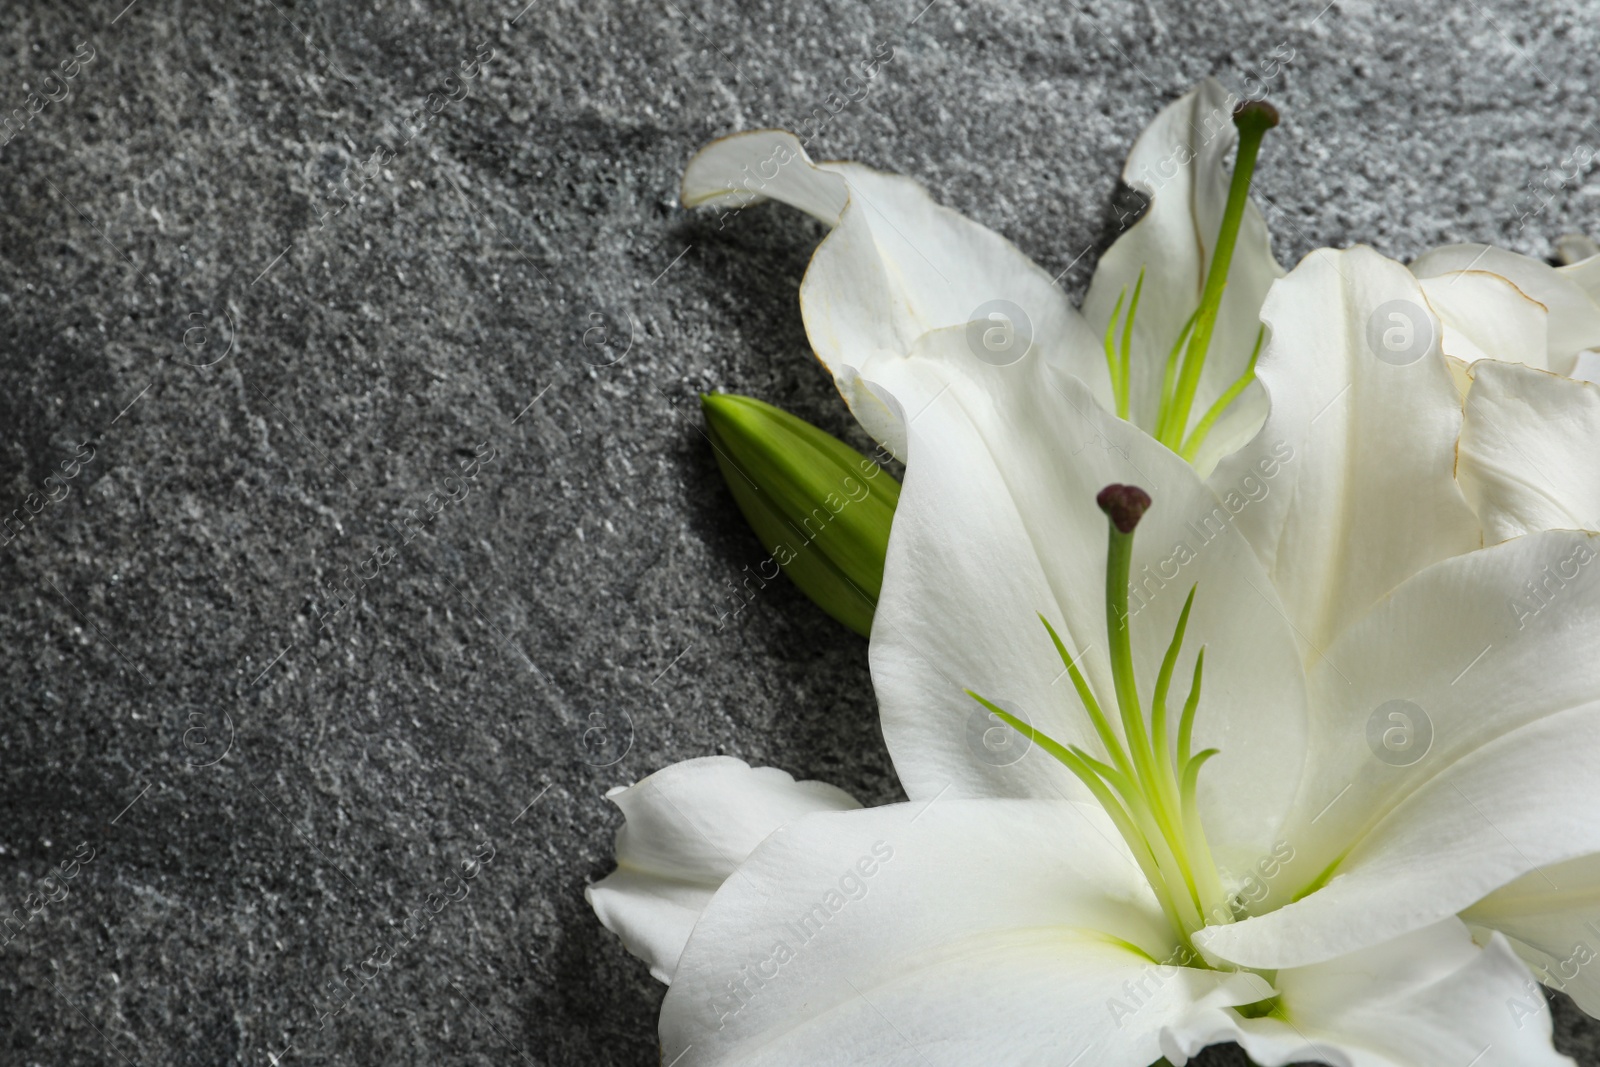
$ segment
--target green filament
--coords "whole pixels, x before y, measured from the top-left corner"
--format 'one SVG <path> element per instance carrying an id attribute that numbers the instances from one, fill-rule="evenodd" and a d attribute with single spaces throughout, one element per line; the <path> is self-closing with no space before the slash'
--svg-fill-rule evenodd
<path id="1" fill-rule="evenodd" d="M 1167 889 L 1162 873 L 1140 829 L 1135 826 L 1132 818 L 1104 781 L 1076 755 L 1064 746 L 973 691 L 968 690 L 968 695 L 1031 741 L 1037 744 L 1064 765 L 1082 781 L 1111 819 L 1124 839 L 1174 930 L 1184 931 L 1184 919 Z M 1183 939 L 1185 947 L 1192 948 L 1185 933 Z"/>
<path id="2" fill-rule="evenodd" d="M 1164 427 L 1172 407 L 1172 401 L 1176 390 L 1179 359 L 1184 345 L 1192 331 L 1199 312 L 1198 307 L 1186 321 L 1170 351 L 1164 369 L 1155 437 L 1159 440 L 1163 440 Z"/>
<path id="3" fill-rule="evenodd" d="M 1191 588 L 1158 673 L 1148 714 L 1140 700 L 1131 646 L 1131 618 L 1128 608 L 1133 529 L 1149 500 L 1145 493 L 1129 487 L 1109 487 L 1100 498 L 1111 517 L 1107 557 L 1106 614 L 1111 671 L 1121 732 L 1116 731 L 1056 629 L 1040 615 L 1105 753 L 1104 760 L 1075 745 L 1064 745 L 970 689 L 973 699 L 1060 762 L 1080 780 L 1113 821 L 1153 891 L 1177 938 L 1192 950 L 1191 936 L 1202 927 L 1234 920 L 1201 821 L 1197 798 L 1199 772 L 1218 751 L 1211 748 L 1190 756 L 1194 722 L 1200 702 L 1204 648 L 1197 653 L 1192 683 L 1179 719 L 1176 745 L 1171 738 L 1167 703 L 1197 589 Z"/>
<path id="4" fill-rule="evenodd" d="M 1124 301 L 1128 298 L 1126 287 L 1120 293 L 1107 326 L 1103 341 L 1116 412 L 1119 418 L 1128 419 L 1131 406 L 1131 365 L 1133 332 L 1146 270 L 1142 267 L 1136 281 L 1126 318 L 1122 323 L 1119 346 L 1117 339 L 1118 321 Z"/>
<path id="5" fill-rule="evenodd" d="M 1266 131 L 1277 124 L 1277 112 L 1269 106 L 1258 102 L 1244 105 L 1235 111 L 1234 120 L 1240 132 L 1236 160 L 1217 243 L 1205 281 L 1197 316 L 1186 349 L 1163 442 L 1175 451 L 1180 451 L 1211 340 L 1216 324 L 1231 262 L 1248 197 L 1250 184 L 1257 156 Z"/>
<path id="6" fill-rule="evenodd" d="M 1121 387 L 1120 393 L 1117 399 L 1118 417 L 1125 420 L 1129 418 L 1131 387 L 1131 342 L 1146 269 L 1142 267 L 1138 276 L 1124 325 L 1121 339 L 1119 380 Z"/>
<path id="7" fill-rule="evenodd" d="M 1125 286 L 1115 304 L 1106 328 L 1103 342 L 1114 404 L 1120 412 L 1123 405 L 1121 399 L 1125 391 L 1121 378 L 1122 363 L 1117 354 L 1115 343 L 1117 325 L 1123 304 L 1127 295 Z"/>
<path id="8" fill-rule="evenodd" d="M 1182 458 L 1192 463 L 1216 421 L 1229 406 L 1255 379 L 1254 372 L 1264 336 L 1264 327 L 1261 327 L 1245 370 L 1213 404 L 1202 418 L 1181 450 Z"/>
<path id="9" fill-rule="evenodd" d="M 1261 101 L 1240 106 L 1233 119 L 1241 134 L 1223 216 L 1198 303 L 1174 341 L 1163 367 L 1153 437 L 1192 463 L 1220 417 L 1255 379 L 1254 371 L 1265 331 L 1258 331 L 1256 343 L 1245 370 L 1190 428 L 1191 416 L 1215 329 L 1248 199 L 1251 180 L 1265 131 L 1278 124 L 1277 112 Z M 1122 419 L 1130 418 L 1132 385 L 1132 336 L 1146 271 L 1142 266 L 1130 299 L 1126 286 L 1119 295 L 1105 330 L 1103 342 L 1115 413 Z M 1121 317 L 1126 302 L 1126 318 Z"/>
<path id="10" fill-rule="evenodd" d="M 1122 747 L 1076 663 L 1067 651 L 1061 639 L 1046 617 L 1041 614 L 1037 616 L 1045 627 L 1070 677 L 1102 744 L 1117 762 L 1123 774 L 1130 777 L 1134 776 L 1134 769 L 1127 759 Z"/>

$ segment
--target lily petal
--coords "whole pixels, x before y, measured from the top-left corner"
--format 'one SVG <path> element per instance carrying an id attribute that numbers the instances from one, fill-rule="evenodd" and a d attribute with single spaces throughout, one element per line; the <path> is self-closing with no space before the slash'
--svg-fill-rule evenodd
<path id="1" fill-rule="evenodd" d="M 1479 949 L 1462 923 L 1452 918 L 1388 942 L 1314 966 L 1281 970 L 1274 978 L 1280 1001 L 1272 1015 L 1248 1020 L 1233 1012 L 1211 1009 L 1188 1032 L 1169 1035 L 1166 1055 L 1180 1067 L 1201 1046 L 1227 1040 L 1238 1042 L 1261 1067 L 1271 1067 L 1311 1061 L 1342 1067 L 1408 1067 L 1428 1063 L 1470 1064 L 1474 1067 L 1569 1067 L 1573 1061 L 1552 1049 L 1552 1022 L 1543 994 L 1503 937 L 1493 936 Z"/>
<path id="2" fill-rule="evenodd" d="M 1600 950 L 1600 855 L 1593 855 L 1531 872 L 1466 909 L 1461 916 L 1484 941 L 1494 931 L 1505 936 L 1521 958 L 1533 968 L 1543 983 L 1568 994 L 1586 1013 L 1600 1018 L 1600 967 L 1595 966 Z M 1534 998 L 1524 995 L 1518 1012 L 1529 1006 Z"/>
<path id="3" fill-rule="evenodd" d="M 1142 691 L 1148 696 L 1190 586 L 1199 586 L 1177 677 L 1188 679 L 1198 647 L 1209 643 L 1196 743 L 1222 749 L 1200 780 L 1205 823 L 1221 862 L 1250 866 L 1269 848 L 1296 784 L 1303 755 L 1303 683 L 1292 630 L 1251 548 L 1234 530 L 1241 509 L 1263 506 L 1238 493 L 1219 501 L 1185 462 L 1139 429 L 1101 409 L 1079 381 L 1022 364 L 971 373 L 972 389 L 942 391 L 909 422 L 911 458 L 897 511 L 869 653 L 887 743 L 908 796 L 1078 796 L 1076 781 L 1043 752 L 984 747 L 993 724 L 964 691 L 974 689 L 1062 743 L 1103 751 L 1037 612 L 1057 628 L 1105 708 L 1115 708 L 1108 655 L 1104 592 L 1107 521 L 1093 500 L 1111 482 L 1145 487 L 1156 502 L 1138 526 L 1130 607 L 1134 658 Z M 929 367 L 965 365 L 961 332 L 945 330 L 923 337 L 914 357 Z M 1021 390 L 992 380 L 1038 372 Z M 900 381 L 880 383 L 885 395 L 900 395 Z"/>
<path id="4" fill-rule="evenodd" d="M 1455 449 L 1461 426 L 1460 399 L 1438 350 L 1437 323 L 1417 282 L 1401 265 L 1359 245 L 1346 251 L 1314 251 L 1271 290 L 1261 314 L 1271 334 L 1256 371 L 1271 398 L 1271 413 L 1255 440 L 1219 465 L 1210 482 L 1215 489 L 1255 485 L 1284 453 L 1292 457 L 1265 497 L 1239 515 L 1238 528 L 1259 552 L 1311 662 L 1395 585 L 1432 563 L 1479 547 L 1478 522 L 1453 479 Z M 1389 315 L 1400 315 L 1401 337 L 1415 347 L 1379 358 L 1368 337 L 1389 327 Z"/>
<path id="5" fill-rule="evenodd" d="M 1441 346 L 1459 388 L 1464 396 L 1471 379 L 1465 368 L 1481 359 L 1489 359 L 1523 364 L 1540 369 L 1548 369 L 1548 310 L 1500 275 L 1475 270 L 1419 280 L 1421 288 L 1442 327 Z"/>
<path id="6" fill-rule="evenodd" d="M 1143 270 L 1142 294 L 1134 326 L 1130 365 L 1132 382 L 1130 416 L 1147 430 L 1155 427 L 1166 359 L 1200 298 L 1223 217 L 1230 183 L 1228 165 L 1239 137 L 1231 113 L 1238 98 L 1209 78 L 1161 111 L 1136 141 L 1123 170 L 1123 181 L 1151 199 L 1143 216 L 1107 250 L 1101 259 L 1084 302 L 1084 313 L 1098 336 L 1103 336 L 1120 296 L 1125 309 Z M 1196 413 L 1203 413 L 1245 372 L 1259 332 L 1261 306 L 1272 283 L 1285 273 L 1273 256 L 1265 220 L 1253 200 L 1247 201 L 1215 330 L 1197 394 Z M 1251 437 L 1267 413 L 1261 387 L 1252 385 L 1218 420 L 1207 439 L 1209 462 L 1196 462 L 1197 469 L 1208 473 L 1218 456 L 1232 451 Z"/>
<path id="7" fill-rule="evenodd" d="M 1600 308 L 1600 253 L 1576 257 L 1557 269 L 1557 273 L 1578 285 L 1587 295 L 1591 303 Z M 1574 364 L 1564 372 L 1575 379 L 1600 383 L 1600 353 L 1593 348 L 1578 352 Z M 1587 238 L 1572 239 L 1567 238 L 1557 242 L 1568 246 L 1561 251 L 1575 253 L 1586 252 L 1595 247 L 1595 242 Z"/>
<path id="8" fill-rule="evenodd" d="M 1277 968 L 1320 962 L 1440 920 L 1536 868 L 1600 851 L 1600 825 L 1589 819 L 1552 819 L 1549 813 L 1590 811 L 1599 802 L 1600 662 L 1590 649 L 1600 618 L 1600 535 L 1551 530 L 1440 563 L 1407 582 L 1337 643 L 1310 677 L 1314 716 L 1309 750 L 1315 752 L 1285 836 L 1297 853 L 1275 882 L 1266 905 L 1294 899 L 1276 910 L 1200 934 L 1208 949 L 1244 966 Z"/>
<path id="9" fill-rule="evenodd" d="M 610 790 L 606 796 L 622 810 L 626 821 L 616 838 L 617 871 L 585 889 L 585 896 L 604 926 L 620 937 L 629 951 L 647 962 L 658 981 L 670 982 L 685 941 L 716 889 L 766 836 L 785 823 L 814 812 L 856 809 L 861 805 L 841 789 L 817 781 L 799 781 L 775 767 L 753 768 L 733 757 L 716 756 L 690 760 L 667 767 L 633 785 Z"/>
<path id="10" fill-rule="evenodd" d="M 1092 805 L 1022 801 L 942 801 L 804 818 L 763 843 L 711 903 L 690 941 L 662 1008 L 662 1060 L 686 1067 L 728 1063 L 806 1067 L 824 1062 L 915 1067 L 936 1063 L 1080 1062 L 1115 1067 L 1144 1067 L 1157 1058 L 1160 1028 L 1202 1005 L 1250 1003 L 1271 992 L 1259 977 L 1182 967 L 1159 910 L 1104 814 Z"/>
<path id="11" fill-rule="evenodd" d="M 1600 387 L 1523 367 L 1486 362 L 1473 367 L 1474 381 L 1467 395 L 1457 474 L 1461 487 L 1482 521 L 1486 540 L 1493 542 L 1544 529 L 1600 529 Z"/>
<path id="12" fill-rule="evenodd" d="M 1579 351 L 1600 347 L 1600 264 L 1576 264 L 1562 269 L 1514 252 L 1482 244 L 1459 244 L 1438 248 L 1422 255 L 1410 265 L 1417 278 L 1443 278 L 1461 271 L 1483 271 L 1503 276 L 1525 294 L 1548 309 L 1547 361 L 1540 365 L 1561 374 L 1570 374 Z"/>
<path id="13" fill-rule="evenodd" d="M 849 202 L 847 183 L 842 177 L 812 163 L 797 137 L 785 130 L 765 129 L 738 133 L 709 143 L 692 158 L 682 175 L 680 196 L 685 208 L 713 204 L 731 213 L 770 198 L 800 209 L 831 227 L 837 225 Z"/>
<path id="14" fill-rule="evenodd" d="M 800 289 L 802 313 L 810 342 L 863 427 L 898 456 L 905 456 L 902 418 L 861 383 L 920 371 L 912 345 L 926 331 L 978 321 L 968 352 L 972 360 L 1011 361 L 1029 350 L 1092 383 L 1102 403 L 1110 403 L 1110 387 L 1099 340 L 1054 281 L 1004 237 L 935 202 L 917 182 L 852 163 L 813 163 L 793 133 L 759 129 L 708 144 L 688 165 L 683 180 L 683 203 L 740 207 L 766 196 L 802 209 L 835 228 L 816 250 Z M 986 329 L 997 329 L 998 348 L 981 352 Z"/>
<path id="15" fill-rule="evenodd" d="M 1600 257 L 1600 246 L 1590 237 L 1580 234 L 1568 234 L 1556 239 L 1557 260 L 1564 266 L 1573 266 L 1583 261 Z"/>

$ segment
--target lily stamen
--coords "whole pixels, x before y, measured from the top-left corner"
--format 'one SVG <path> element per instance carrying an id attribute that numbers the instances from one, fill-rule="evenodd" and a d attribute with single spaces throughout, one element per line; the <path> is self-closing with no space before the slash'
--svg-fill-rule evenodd
<path id="1" fill-rule="evenodd" d="M 1186 444 L 1190 416 L 1217 320 L 1257 158 L 1265 132 L 1279 123 L 1277 110 L 1263 101 L 1249 101 L 1237 106 L 1232 118 L 1239 131 L 1239 143 L 1222 222 L 1192 329 L 1188 330 L 1188 340 L 1169 405 L 1165 393 L 1155 436 L 1175 452 L 1197 451 L 1210 427 L 1206 422 L 1197 428 L 1194 437 Z M 1250 370 L 1236 387 L 1241 392 L 1253 375 L 1253 358 Z"/>
<path id="2" fill-rule="evenodd" d="M 1200 698 L 1205 649 L 1197 654 L 1192 683 L 1179 719 L 1176 742 L 1171 737 L 1167 700 L 1196 594 L 1191 588 L 1158 674 L 1148 716 L 1140 699 L 1132 652 L 1128 589 L 1134 531 L 1151 502 L 1148 494 L 1135 486 L 1111 485 L 1096 497 L 1108 520 L 1106 615 L 1112 674 L 1121 729 L 1116 732 L 1054 627 L 1041 616 L 1110 762 L 1103 760 L 1076 746 L 1062 744 L 975 692 L 967 691 L 979 703 L 1049 753 L 1080 779 L 1110 816 L 1146 878 L 1180 943 L 1192 949 L 1191 936 L 1204 926 L 1233 921 L 1234 916 L 1211 854 L 1197 806 L 1197 785 L 1200 768 L 1219 751 L 1211 748 L 1191 755 L 1193 728 Z"/>
<path id="3" fill-rule="evenodd" d="M 1119 418 L 1130 419 L 1132 386 L 1131 381 L 1132 347 L 1133 333 L 1146 272 L 1142 267 L 1136 279 L 1131 301 L 1125 289 L 1119 295 L 1106 329 L 1103 341 L 1115 410 Z M 1128 301 L 1127 316 L 1121 321 L 1120 350 L 1117 343 L 1119 318 L 1124 301 Z"/>

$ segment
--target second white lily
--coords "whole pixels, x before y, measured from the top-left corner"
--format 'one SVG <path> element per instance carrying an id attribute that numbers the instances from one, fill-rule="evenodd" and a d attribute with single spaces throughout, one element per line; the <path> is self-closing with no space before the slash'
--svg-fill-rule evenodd
<path id="1" fill-rule="evenodd" d="M 985 450 L 960 415 L 918 422 L 872 653 L 888 730 L 918 716 L 921 740 L 893 746 L 912 804 L 803 817 L 764 841 L 713 898 L 686 945 L 662 1013 L 664 1055 L 691 1063 L 908 1063 L 1018 1062 L 1046 1054 L 1108 1065 L 1179 1061 L 1213 1040 L 1238 1040 L 1264 1065 L 1308 1059 L 1358 1064 L 1557 1063 L 1542 1002 L 1508 942 L 1488 932 L 1480 949 L 1454 914 L 1525 871 L 1596 849 L 1585 835 L 1544 827 L 1552 790 L 1591 790 L 1584 768 L 1600 751 L 1593 668 L 1551 675 L 1546 656 L 1571 628 L 1600 622 L 1595 583 L 1574 591 L 1571 605 L 1508 634 L 1503 603 L 1548 558 L 1593 551 L 1588 534 L 1545 533 L 1429 567 L 1350 628 L 1306 676 L 1291 627 L 1249 544 L 1214 520 L 1218 502 L 1182 462 L 1137 430 L 1086 405 L 1093 427 L 1030 424 L 1045 449 L 1030 461 L 1021 448 L 1003 478 L 974 481 L 969 457 Z M 1089 563 L 1076 500 L 1137 466 L 1160 488 L 1135 541 L 1112 532 L 1110 552 Z M 979 692 L 1037 743 L 1019 758 L 989 758 L 971 739 L 1001 725 L 959 692 Z M 1130 600 L 1128 580 L 1182 547 L 1184 581 Z M 1398 723 L 1417 729 L 1431 729 L 1424 759 L 1388 758 L 1383 735 Z M 1109 596 L 1088 613 L 1080 571 L 1098 569 Z M 1056 463 L 1088 432 L 1118 444 Z M 1453 687 L 1466 665 L 1483 672 L 1472 687 Z M 1526 788 L 1536 762 L 1542 788 Z"/>

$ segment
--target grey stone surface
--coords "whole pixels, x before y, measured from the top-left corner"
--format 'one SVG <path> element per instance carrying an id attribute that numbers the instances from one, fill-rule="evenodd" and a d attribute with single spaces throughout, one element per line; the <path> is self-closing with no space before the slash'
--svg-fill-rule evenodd
<path id="1" fill-rule="evenodd" d="M 1159 106 L 1207 73 L 1242 91 L 1263 71 L 1287 122 L 1270 140 L 1258 186 L 1286 264 L 1317 246 L 1364 240 L 1401 257 L 1450 239 L 1491 239 L 1542 255 L 1561 232 L 1595 228 L 1593 89 L 1600 22 L 1592 5 L 1541 2 L 1262 4 L 899 2 L 464 0 L 343 4 L 282 0 L 10 0 L 0 21 L 0 118 L 20 112 L 0 159 L 0 511 L 67 490 L 0 550 L 0 913 L 64 889 L 0 949 L 0 1059 L 15 1064 L 653 1064 L 660 988 L 589 915 L 581 889 L 607 871 L 617 817 L 601 794 L 677 759 L 722 752 L 838 783 L 870 803 L 899 796 L 875 723 L 864 645 L 781 584 L 720 626 L 728 586 L 763 555 L 735 512 L 698 430 L 697 391 L 723 386 L 769 399 L 864 445 L 807 351 L 794 297 L 818 228 L 770 205 L 722 226 L 675 206 L 677 173 L 702 141 L 746 126 L 802 123 L 882 44 L 895 50 L 867 97 L 828 119 L 812 147 L 920 177 L 946 202 L 1012 237 L 1077 295 L 1115 226 L 1116 174 L 1133 135 Z M 488 848 L 466 898 L 447 905 L 341 1012 L 319 1024 L 329 980 L 398 936 L 391 929 Z M 1559 1004 L 1560 1042 L 1583 1063 L 1600 1064 L 1600 1027 Z M 399 526 L 478 453 L 490 457 L 430 521 Z M 94 457 L 63 483 L 46 480 L 87 443 Z M 328 590 L 370 576 L 343 611 Z M 43 881 L 86 849 L 69 882 Z M 583 343 L 593 327 L 609 330 L 611 349 Z"/>

